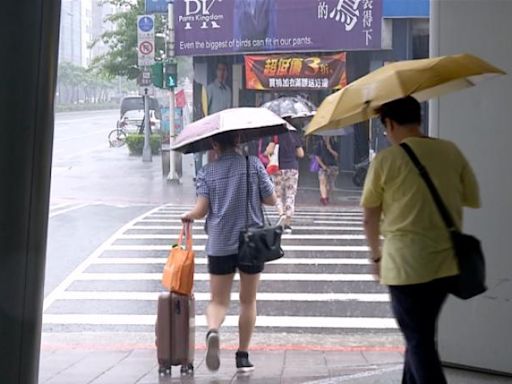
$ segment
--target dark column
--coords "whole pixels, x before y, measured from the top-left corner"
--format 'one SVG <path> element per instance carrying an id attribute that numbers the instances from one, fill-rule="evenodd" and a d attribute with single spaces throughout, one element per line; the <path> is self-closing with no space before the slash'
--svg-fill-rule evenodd
<path id="1" fill-rule="evenodd" d="M 0 362 L 0 383 L 11 384 L 35 384 L 38 380 L 39 357 L 47 228 L 53 132 L 53 106 L 57 65 L 60 7 L 60 0 L 18 0 L 3 1 L 0 16 L 0 48 L 2 52 L 0 60 L 0 108 L 1 112 L 0 129 Z"/>
<path id="2" fill-rule="evenodd" d="M 368 74 L 370 67 L 370 53 L 365 51 L 361 52 L 357 51 L 347 53 L 347 73 L 348 83 L 352 82 L 365 75 Z M 354 125 L 354 163 L 358 163 L 368 157 L 369 149 L 368 141 L 369 139 L 369 125 L 367 120 L 363 122 Z"/>

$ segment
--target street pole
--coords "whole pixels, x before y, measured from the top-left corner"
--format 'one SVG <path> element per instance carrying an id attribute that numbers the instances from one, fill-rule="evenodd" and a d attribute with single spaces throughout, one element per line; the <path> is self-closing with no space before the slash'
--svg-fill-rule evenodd
<path id="1" fill-rule="evenodd" d="M 168 35 L 169 37 L 168 52 L 167 56 L 169 61 L 173 61 L 175 58 L 175 42 L 174 19 L 174 0 L 168 0 Z M 169 98 L 170 96 L 169 105 L 169 116 L 170 122 L 169 126 L 170 130 L 170 147 L 172 147 L 174 143 L 176 134 L 175 123 L 175 96 L 174 87 L 170 87 Z M 180 183 L 180 180 L 176 171 L 175 151 L 170 150 L 169 154 L 170 160 L 170 171 L 167 180 L 172 183 Z"/>
<path id="2" fill-rule="evenodd" d="M 144 90 L 144 137 L 143 158 L 142 156 L 143 162 L 152 162 L 152 153 L 150 143 L 150 120 L 148 88 L 146 87 Z"/>

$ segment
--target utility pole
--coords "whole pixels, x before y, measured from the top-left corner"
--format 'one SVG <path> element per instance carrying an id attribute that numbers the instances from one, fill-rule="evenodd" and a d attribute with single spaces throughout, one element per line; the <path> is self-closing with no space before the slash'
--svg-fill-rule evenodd
<path id="1" fill-rule="evenodd" d="M 143 162 L 152 162 L 152 155 L 150 141 L 151 137 L 150 133 L 149 90 L 151 83 L 151 75 L 149 66 L 154 63 L 154 26 L 155 24 L 153 15 L 141 15 L 137 17 L 137 32 L 138 54 L 138 64 L 142 71 L 141 73 L 140 84 L 142 86 L 140 94 L 142 95 L 144 103 L 144 144 L 142 158 Z"/>
<path id="2" fill-rule="evenodd" d="M 168 0 L 168 39 L 169 39 L 167 47 L 168 49 L 167 56 L 170 65 L 175 61 L 175 41 L 174 18 L 174 0 Z M 174 89 L 176 84 L 169 86 L 169 94 L 170 100 L 169 104 L 170 134 L 170 146 L 172 147 L 174 143 L 176 134 L 175 123 L 175 94 Z M 170 150 L 170 171 L 167 178 L 168 182 L 179 184 L 180 180 L 176 171 L 175 151 Z M 167 79 L 170 76 L 166 76 Z"/>
<path id="3" fill-rule="evenodd" d="M 150 119 L 149 102 L 148 89 L 146 86 L 144 89 L 144 97 L 143 95 L 144 103 L 144 137 L 143 156 L 142 158 L 143 162 L 152 162 L 152 152 L 150 142 L 151 138 L 150 131 Z"/>

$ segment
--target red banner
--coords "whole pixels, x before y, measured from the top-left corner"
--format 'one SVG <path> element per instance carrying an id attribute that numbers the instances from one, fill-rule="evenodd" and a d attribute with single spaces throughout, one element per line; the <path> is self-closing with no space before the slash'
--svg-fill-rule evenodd
<path id="1" fill-rule="evenodd" d="M 184 90 L 182 89 L 175 94 L 175 97 L 176 107 L 180 108 L 184 108 L 186 104 L 186 98 Z"/>
<path id="2" fill-rule="evenodd" d="M 285 55 L 245 55 L 246 85 L 246 89 L 265 90 L 271 89 L 282 90 L 315 90 L 338 89 L 347 85 L 346 72 L 346 53 L 339 53 L 338 54 L 311 56 L 313 55 L 299 55 L 295 54 Z"/>

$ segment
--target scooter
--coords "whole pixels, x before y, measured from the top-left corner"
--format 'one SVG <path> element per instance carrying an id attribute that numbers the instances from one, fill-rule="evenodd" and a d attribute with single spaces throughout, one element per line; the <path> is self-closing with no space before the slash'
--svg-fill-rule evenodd
<path id="1" fill-rule="evenodd" d="M 355 164 L 354 169 L 354 173 L 352 177 L 352 183 L 358 187 L 362 187 L 363 186 L 370 163 L 370 162 L 375 156 L 375 151 L 371 148 L 369 152 L 369 157 L 363 160 L 362 162 Z"/>
<path id="2" fill-rule="evenodd" d="M 358 187 L 363 187 L 365 180 L 369 167 L 370 163 L 375 157 L 377 153 L 376 151 L 379 147 L 379 136 L 378 131 L 374 133 L 373 128 L 372 119 L 370 119 L 369 124 L 369 141 L 368 139 L 369 147 L 369 156 L 359 163 L 355 164 L 354 169 L 354 173 L 352 177 L 352 183 Z M 372 143 L 374 142 L 374 148 L 372 148 Z M 375 141 L 373 138 L 375 133 Z"/>

